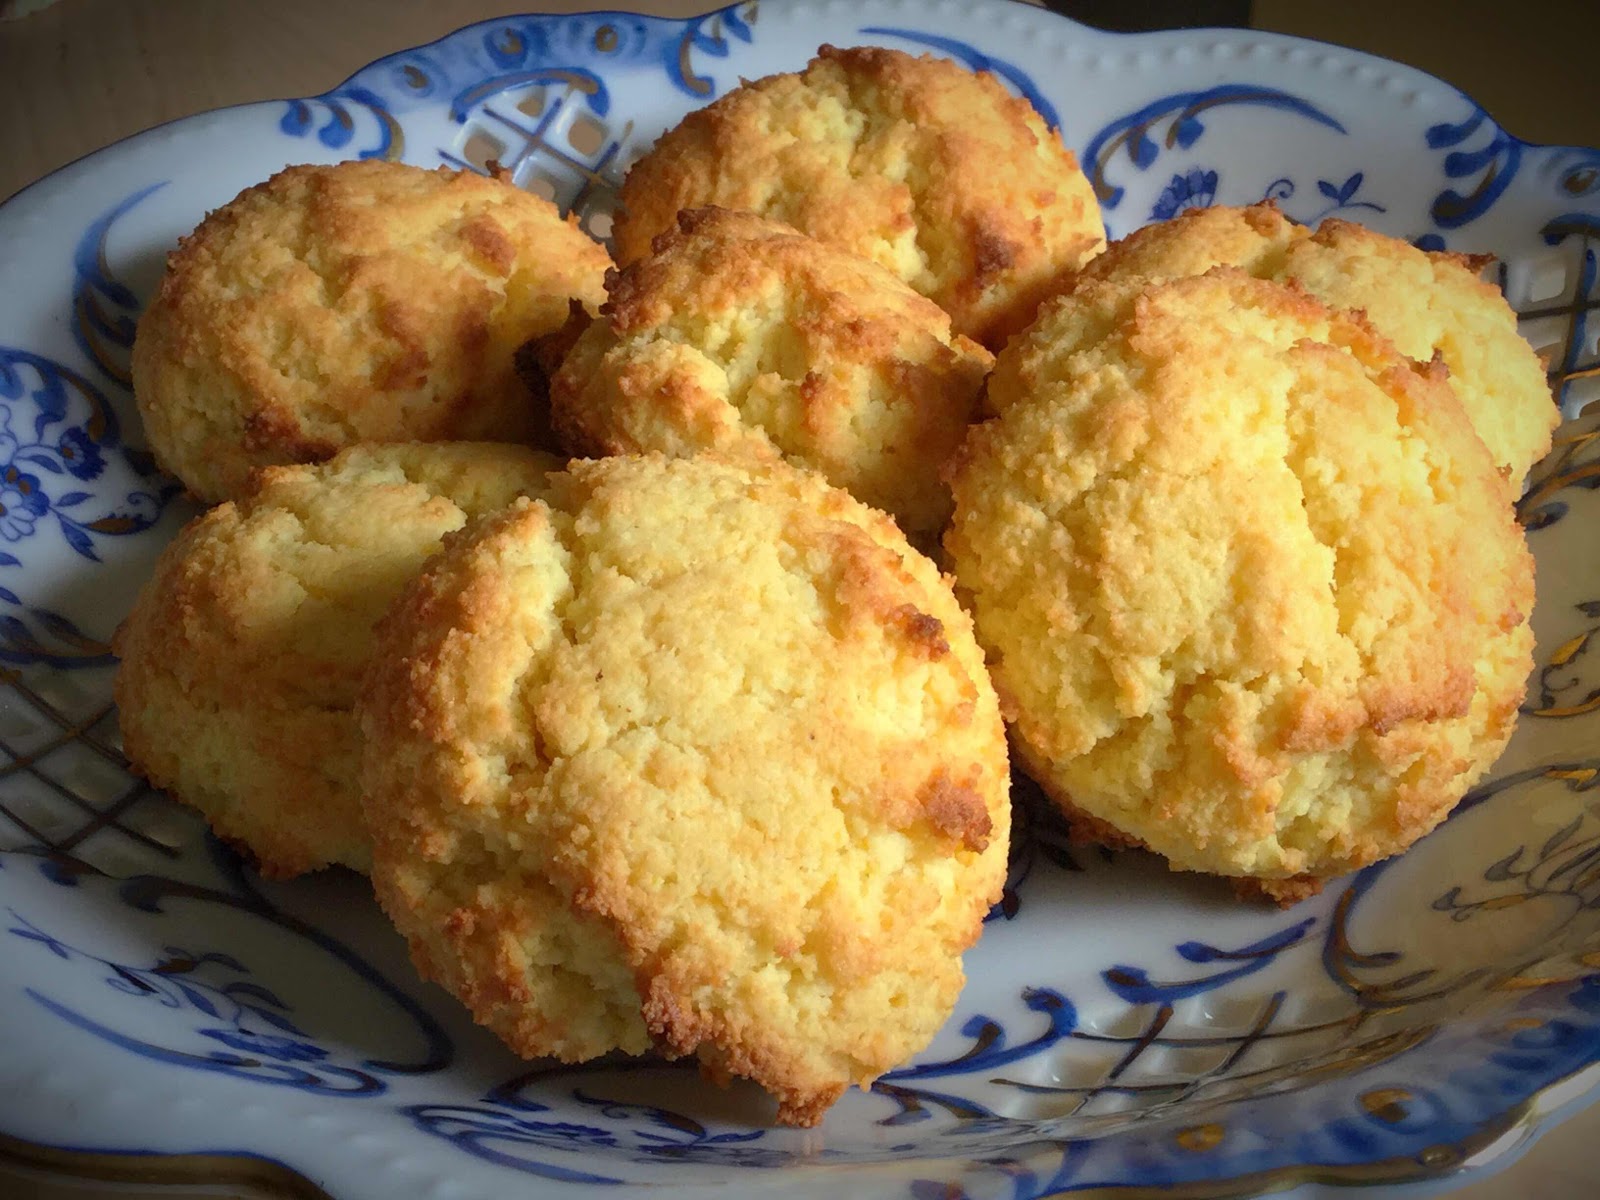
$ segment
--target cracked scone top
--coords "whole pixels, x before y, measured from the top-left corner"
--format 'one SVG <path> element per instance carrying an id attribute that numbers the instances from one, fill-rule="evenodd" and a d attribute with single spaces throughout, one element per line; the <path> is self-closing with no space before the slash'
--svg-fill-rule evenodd
<path id="1" fill-rule="evenodd" d="M 933 565 L 912 550 L 892 522 L 805 471 L 653 456 L 574 462 L 542 502 L 520 503 L 458 535 L 390 612 L 363 696 L 364 773 L 377 893 L 425 974 L 441 982 L 521 1054 L 579 1061 L 614 1050 L 697 1054 L 712 1077 L 749 1076 L 776 1096 L 780 1120 L 810 1125 L 849 1084 L 869 1081 L 924 1046 L 950 1012 L 963 981 L 960 959 L 1003 883 L 1009 827 L 1006 750 L 998 707 L 965 615 Z"/>
<path id="2" fill-rule="evenodd" d="M 356 446 L 324 464 L 266 468 L 259 473 L 254 491 L 196 517 L 164 552 L 114 641 L 121 663 L 115 684 L 125 751 L 136 770 L 204 814 L 220 836 L 247 846 L 265 874 L 284 877 L 336 863 L 365 870 L 370 857 L 358 796 L 359 736 L 353 705 L 380 615 L 448 533 L 526 492 L 537 492 L 558 460 L 516 445 L 453 443 Z"/>
<path id="3" fill-rule="evenodd" d="M 369 160 L 288 168 L 208 215 L 171 256 L 157 293 L 139 324 L 132 360 L 134 392 L 151 447 L 162 464 L 207 503 L 241 494 L 255 466 L 324 460 L 355 442 L 479 440 L 530 442 L 544 434 L 541 413 L 515 370 L 514 353 L 527 339 L 561 328 L 574 298 L 592 308 L 601 302 L 609 254 L 544 199 L 480 174 Z"/>
<path id="4" fill-rule="evenodd" d="M 1098 202 L 1075 157 L 1026 101 L 1011 96 L 992 75 L 970 72 L 946 60 L 878 48 L 824 48 L 803 72 L 758 79 L 689 114 L 629 170 L 613 238 L 622 265 L 649 254 L 653 237 L 672 228 L 678 211 L 708 204 L 765 215 L 878 262 L 950 313 L 955 330 L 993 349 L 1027 322 L 1062 272 L 1075 268 L 1105 245 Z"/>
<path id="5" fill-rule="evenodd" d="M 1286 218 L 1270 202 L 1245 208 L 1214 207 L 1192 210 L 1169 221 L 1148 225 L 1115 242 L 1078 276 L 1086 282 L 1113 281 L 1136 290 L 1150 280 L 1200 274 L 1217 266 L 1236 266 L 1259 278 L 1294 283 L 1332 307 L 1358 311 L 1403 354 L 1424 363 L 1438 356 L 1449 371 L 1450 383 L 1515 495 L 1520 495 L 1527 470 L 1547 452 L 1560 417 L 1539 358 L 1518 330 L 1516 316 L 1497 287 L 1478 276 L 1484 260 L 1448 253 L 1426 251 L 1352 222 L 1328 219 L 1314 230 Z"/>
<path id="6" fill-rule="evenodd" d="M 964 438 L 993 356 L 952 329 L 945 312 L 872 262 L 755 215 L 710 208 L 684 211 L 673 229 L 657 238 L 654 251 L 611 277 L 602 316 L 583 333 L 550 383 L 551 420 L 569 452 L 586 455 L 659 451 L 680 456 L 707 451 L 757 464 L 782 459 L 815 469 L 859 499 L 896 517 L 908 532 L 936 536 L 948 519 L 951 501 L 939 471 Z"/>
<path id="7" fill-rule="evenodd" d="M 1507 742 L 1531 663 L 1532 565 L 1493 463 L 1439 369 L 1415 365 L 1353 314 L 1334 312 L 1299 291 L 1226 269 L 1135 289 L 1097 284 L 1055 303 L 1001 355 L 988 389 L 996 418 L 975 428 L 953 474 L 956 514 L 945 544 L 972 609 L 1023 762 L 1051 796 L 1094 828 L 1155 849 L 1176 867 L 1261 881 L 1260 890 L 1283 897 L 1404 848 L 1440 821 Z"/>

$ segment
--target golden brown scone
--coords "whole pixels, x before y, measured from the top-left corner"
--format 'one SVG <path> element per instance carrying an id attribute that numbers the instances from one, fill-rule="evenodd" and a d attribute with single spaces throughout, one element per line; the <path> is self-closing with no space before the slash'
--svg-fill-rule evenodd
<path id="1" fill-rule="evenodd" d="M 969 596 L 1022 763 L 1056 799 L 1186 869 L 1265 881 L 1258 890 L 1295 896 L 1309 884 L 1398 852 L 1437 824 L 1506 744 L 1531 663 L 1532 564 L 1489 456 L 1439 367 L 1414 364 L 1355 314 L 1330 309 L 1300 291 L 1221 267 L 1208 274 L 1131 288 L 1090 283 L 1055 303 L 1001 355 L 988 387 L 1000 417 L 975 428 L 954 472 L 955 520 L 945 541 L 961 587 Z"/>
<path id="2" fill-rule="evenodd" d="M 1236 266 L 1259 278 L 1294 282 L 1332 307 L 1359 311 L 1404 354 L 1425 363 L 1438 356 L 1449 370 L 1451 383 L 1478 432 L 1517 495 L 1529 468 L 1549 451 L 1552 433 L 1560 418 L 1537 355 L 1518 331 L 1516 317 L 1498 288 L 1479 277 L 1485 261 L 1464 255 L 1420 250 L 1406 242 L 1348 222 L 1330 218 L 1313 231 L 1286 218 L 1269 202 L 1248 208 L 1200 208 L 1136 231 L 1112 246 L 1082 271 L 1083 281 L 1117 281 L 1136 289 L 1146 280 L 1200 274 L 1218 265 Z"/>
<path id="3" fill-rule="evenodd" d="M 876 264 L 756 215 L 704 207 L 679 214 L 678 226 L 658 238 L 655 252 L 610 277 L 604 315 L 581 335 L 551 382 L 552 422 L 568 451 L 582 456 L 660 451 L 678 457 L 706 451 L 755 465 L 782 459 L 820 471 L 829 481 L 897 518 L 910 534 L 936 535 L 948 520 L 951 500 L 939 472 L 964 437 L 993 357 L 970 339 L 951 333 L 949 316 Z"/>
<path id="4" fill-rule="evenodd" d="M 219 835 L 248 847 L 266 875 L 287 877 L 338 862 L 365 871 L 370 857 L 357 797 L 360 738 L 352 708 L 379 616 L 448 532 L 526 492 L 537 492 L 557 459 L 510 444 L 433 443 L 354 447 L 324 465 L 263 468 L 252 493 L 210 510 L 189 524 L 165 552 L 114 642 L 122 663 L 115 683 L 125 750 L 135 768 L 207 817 Z"/>
<path id="5" fill-rule="evenodd" d="M 602 300 L 608 253 L 544 199 L 485 176 L 371 160 L 288 168 L 210 214 L 171 256 L 158 292 L 140 323 L 131 361 L 135 394 L 154 454 L 202 500 L 212 502 L 240 495 L 254 466 L 321 461 L 357 441 L 535 440 L 540 417 L 514 367 L 515 352 L 527 339 L 561 327 L 573 298 L 594 307 Z"/>
<path id="6" fill-rule="evenodd" d="M 1027 102 L 1013 97 L 988 73 L 975 74 L 945 60 L 871 47 L 839 50 L 825 45 L 805 71 L 749 82 L 703 109 L 692 112 L 632 168 L 624 183 L 614 240 L 620 264 L 648 255 L 653 237 L 672 228 L 678 210 L 710 204 L 760 213 L 875 260 L 950 313 L 956 330 L 994 349 L 1027 323 L 1060 272 L 1075 268 L 1105 245 L 1098 204 L 1074 157 Z"/>
<path id="7" fill-rule="evenodd" d="M 456 536 L 388 615 L 362 698 L 366 789 L 377 893 L 427 975 L 440 981 L 521 1054 L 579 1061 L 614 1049 L 699 1055 L 712 1077 L 748 1076 L 768 1088 L 784 1121 L 811 1125 L 850 1083 L 864 1084 L 924 1046 L 948 1015 L 964 979 L 959 959 L 1002 887 L 1009 828 L 1006 749 L 997 705 L 967 618 L 932 564 L 912 550 L 893 523 L 812 474 L 779 463 L 753 469 L 712 459 L 648 456 L 573 462 L 544 502 L 522 502 Z"/>

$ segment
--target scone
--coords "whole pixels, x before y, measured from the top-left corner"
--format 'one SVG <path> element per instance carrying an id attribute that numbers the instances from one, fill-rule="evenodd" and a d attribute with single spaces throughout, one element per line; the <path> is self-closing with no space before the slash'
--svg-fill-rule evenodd
<path id="1" fill-rule="evenodd" d="M 946 60 L 869 47 L 842 50 L 824 46 L 805 71 L 749 82 L 704 108 L 692 112 L 627 173 L 614 235 L 619 264 L 648 255 L 653 237 L 670 229 L 679 210 L 708 204 L 766 215 L 878 262 L 950 313 L 956 331 L 995 349 L 1028 321 L 1061 272 L 1075 268 L 1104 245 L 1103 225 L 1093 190 L 1073 155 L 1026 101 L 1011 96 L 989 73 L 974 74 Z"/>
<path id="2" fill-rule="evenodd" d="M 159 461 L 204 502 L 242 495 L 253 466 L 322 461 L 355 442 L 473 440 L 537 442 L 544 418 L 514 369 L 515 352 L 530 338 L 562 326 L 573 298 L 594 308 L 601 301 L 609 254 L 542 198 L 479 174 L 368 160 L 289 168 L 210 214 L 170 257 L 158 291 L 140 322 L 132 357 L 134 391 L 150 444 Z"/>
<path id="3" fill-rule="evenodd" d="M 1520 495 L 1528 468 L 1547 452 L 1560 415 L 1535 352 L 1518 331 L 1516 317 L 1498 288 L 1479 277 L 1483 259 L 1425 250 L 1350 222 L 1327 219 L 1315 231 L 1291 221 L 1268 202 L 1250 207 L 1197 209 L 1131 233 L 1089 264 L 1079 276 L 1086 283 L 1112 280 L 1137 289 L 1147 280 L 1199 274 L 1221 264 L 1239 267 L 1256 277 L 1294 283 L 1333 307 L 1359 311 L 1405 355 L 1426 363 L 1437 355 L 1449 371 L 1451 384 L 1499 467 L 1506 473 L 1513 495 Z"/>
<path id="4" fill-rule="evenodd" d="M 704 451 L 756 465 L 782 460 L 813 468 L 863 501 L 888 512 L 911 534 L 936 535 L 948 519 L 951 500 L 939 472 L 965 435 L 993 358 L 982 346 L 951 332 L 949 316 L 880 266 L 759 216 L 707 207 L 679 214 L 677 226 L 657 239 L 655 251 L 611 277 L 603 313 L 577 340 L 550 384 L 551 421 L 567 450 L 584 456 L 658 451 L 681 457 Z"/>
<path id="5" fill-rule="evenodd" d="M 370 859 L 358 798 L 359 734 L 352 706 L 373 641 L 373 626 L 403 585 L 439 547 L 443 535 L 527 492 L 537 492 L 558 460 L 519 446 L 486 444 L 400 444 L 350 449 L 324 465 L 264 468 L 252 493 L 203 513 L 167 548 L 114 641 L 121 662 L 115 688 L 126 754 L 136 770 L 204 814 L 218 834 L 247 848 L 267 875 L 285 877 L 335 863 L 366 870 Z"/>
<path id="6" fill-rule="evenodd" d="M 520 1054 L 578 1061 L 616 1050 L 698 1056 L 712 1077 L 749 1076 L 776 1096 L 780 1121 L 811 1125 L 849 1083 L 865 1084 L 924 1046 L 949 1014 L 964 980 L 960 960 L 1003 884 L 1009 826 L 1004 728 L 967 618 L 934 567 L 910 548 L 893 523 L 806 471 L 654 456 L 573 462 L 543 502 L 521 502 L 455 536 L 387 616 L 361 702 L 374 887 L 424 974 L 441 982 Z"/>
<path id="7" fill-rule="evenodd" d="M 975 428 L 953 474 L 956 512 L 945 546 L 971 606 L 1023 764 L 1057 802 L 1124 841 L 1147 845 L 1179 868 L 1247 879 L 1269 894 L 1291 899 L 1323 880 L 1400 851 L 1440 822 L 1508 741 L 1531 662 L 1532 564 L 1494 465 L 1438 365 L 1418 366 L 1355 314 L 1331 309 L 1301 292 L 1221 267 L 1207 274 L 1130 288 L 1092 284 L 1055 303 L 1001 355 L 988 390 L 999 417 Z"/>

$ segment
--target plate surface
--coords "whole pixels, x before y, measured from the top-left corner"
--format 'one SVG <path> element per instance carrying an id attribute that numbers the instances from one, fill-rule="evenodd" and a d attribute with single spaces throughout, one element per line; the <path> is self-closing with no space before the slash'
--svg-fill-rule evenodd
<path id="1" fill-rule="evenodd" d="M 1028 1197 L 1083 1188 L 1235 1195 L 1304 1180 L 1438 1179 L 1513 1149 L 1542 1115 L 1590 1088 L 1600 1072 L 1600 420 L 1582 406 L 1600 391 L 1595 244 L 1600 241 L 1600 152 L 1520 143 L 1456 90 L 1411 69 L 1330 47 L 1241 31 L 1108 36 L 1003 0 L 959 4 L 764 2 L 680 22 L 615 13 L 497 19 L 376 62 L 324 96 L 207 113 L 136 137 L 55 173 L 0 210 L 0 850 L 0 1135 L 43 1147 L 279 1164 L 333 1196 L 581 1196 L 606 1183 L 688 1194 Z M 383 155 L 424 165 L 506 163 L 519 184 L 554 195 L 603 237 L 616 182 L 663 128 L 743 78 L 798 68 L 822 41 L 928 51 L 995 72 L 1057 126 L 1096 184 L 1113 236 L 1192 206 L 1273 198 L 1296 220 L 1340 215 L 1431 246 L 1499 255 L 1501 281 L 1570 419 L 1520 507 L 1539 566 L 1536 666 L 1517 737 L 1490 779 L 1423 844 L 1285 913 L 1238 905 L 1218 882 L 1170 874 L 1151 858 L 1070 850 L 1049 813 L 1020 796 L 1010 888 L 968 961 L 969 984 L 947 1028 L 915 1063 L 841 1102 L 818 1131 L 773 1130 L 758 1091 L 709 1089 L 684 1067 L 608 1061 L 575 1069 L 518 1062 L 413 970 L 360 878 L 338 872 L 275 886 L 253 877 L 190 816 L 127 774 L 110 705 L 110 635 L 161 547 L 192 512 L 145 455 L 126 380 L 135 318 L 168 249 L 210 209 L 287 163 Z"/>

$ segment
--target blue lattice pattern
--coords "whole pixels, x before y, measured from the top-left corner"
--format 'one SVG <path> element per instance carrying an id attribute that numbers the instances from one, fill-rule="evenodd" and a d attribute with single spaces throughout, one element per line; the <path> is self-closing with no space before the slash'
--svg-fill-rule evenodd
<path id="1" fill-rule="evenodd" d="M 620 154 L 633 129 L 629 121 L 615 137 L 585 102 L 588 96 L 577 83 L 566 83 L 504 93 L 473 111 L 455 148 L 440 149 L 440 159 L 453 166 L 481 171 L 496 169 L 506 172 L 516 184 L 559 203 L 565 212 L 577 212 L 586 231 L 599 239 L 609 236 L 612 199 L 621 181 Z"/>
<path id="2" fill-rule="evenodd" d="M 121 750 L 114 709 L 108 701 L 109 670 L 92 675 L 37 666 L 0 668 L 0 847 L 30 850 L 120 876 L 169 867 L 198 836 L 195 820 L 132 773 Z"/>

